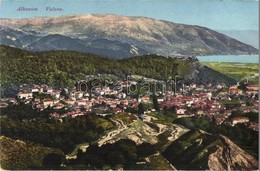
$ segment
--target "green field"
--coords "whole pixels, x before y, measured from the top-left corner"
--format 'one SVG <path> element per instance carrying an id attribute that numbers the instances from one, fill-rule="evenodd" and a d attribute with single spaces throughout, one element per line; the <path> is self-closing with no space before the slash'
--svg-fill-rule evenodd
<path id="1" fill-rule="evenodd" d="M 248 77 L 249 82 L 252 84 L 258 84 L 259 75 L 258 72 L 258 64 L 244 63 L 232 63 L 214 62 L 204 62 L 201 64 L 208 66 L 208 67 L 218 71 L 228 76 L 237 80 L 237 81 L 246 80 Z"/>

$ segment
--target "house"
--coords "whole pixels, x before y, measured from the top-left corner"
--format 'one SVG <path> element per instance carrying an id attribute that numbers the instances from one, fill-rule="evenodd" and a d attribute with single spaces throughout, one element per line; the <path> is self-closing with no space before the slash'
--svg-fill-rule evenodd
<path id="1" fill-rule="evenodd" d="M 72 92 L 71 93 L 71 97 L 73 97 L 77 99 L 81 99 L 83 97 L 83 93 L 79 91 L 74 91 Z"/>
<path id="2" fill-rule="evenodd" d="M 129 102 L 128 104 L 128 100 L 122 100 L 121 99 L 120 104 L 127 106 L 128 106 Z"/>
<path id="3" fill-rule="evenodd" d="M 86 101 L 86 106 L 85 104 L 86 109 L 91 109 L 93 105 L 93 102 L 91 101 Z"/>
<path id="4" fill-rule="evenodd" d="M 41 111 L 44 110 L 44 105 L 42 104 L 38 104 L 37 103 L 36 108 Z"/>
<path id="5" fill-rule="evenodd" d="M 142 97 L 141 98 L 141 102 L 146 103 L 150 103 L 150 97 L 146 96 Z"/>
<path id="6" fill-rule="evenodd" d="M 224 113 L 224 115 L 230 116 L 232 113 L 232 111 L 230 110 L 225 110 Z"/>
<path id="7" fill-rule="evenodd" d="M 210 92 L 208 93 L 207 94 L 207 99 L 210 100 L 211 100 L 212 96 L 212 93 Z"/>
<path id="8" fill-rule="evenodd" d="M 249 90 L 258 92 L 259 88 L 259 86 L 257 85 L 248 85 L 247 88 Z"/>
<path id="9" fill-rule="evenodd" d="M 22 91 L 23 92 L 19 92 L 17 96 L 19 99 L 25 99 L 23 98 L 28 99 L 33 97 L 33 94 L 30 92 Z"/>
<path id="10" fill-rule="evenodd" d="M 55 103 L 57 104 L 53 105 L 53 109 L 58 110 L 58 109 L 62 109 L 64 106 L 64 104 L 60 103 Z"/>
<path id="11" fill-rule="evenodd" d="M 118 108 L 114 108 L 111 110 L 115 113 L 123 112 L 122 111 L 122 109 Z"/>
<path id="12" fill-rule="evenodd" d="M 162 97 L 158 97 L 157 99 L 158 103 L 160 103 L 164 102 L 164 98 Z"/>
<path id="13" fill-rule="evenodd" d="M 193 83 L 190 85 L 190 89 L 191 88 L 195 89 L 197 86 L 197 85 Z"/>
<path id="14" fill-rule="evenodd" d="M 239 89 L 235 86 L 233 86 L 229 88 L 229 93 L 232 94 L 243 94 L 243 91 Z"/>
<path id="15" fill-rule="evenodd" d="M 248 126 L 249 128 L 254 130 L 255 131 L 259 131 L 259 123 L 255 122 L 250 122 Z"/>
<path id="16" fill-rule="evenodd" d="M 51 88 L 46 88 L 44 89 L 47 94 L 48 92 L 48 94 L 53 92 L 54 90 Z"/>
<path id="17" fill-rule="evenodd" d="M 54 103 L 53 99 L 47 98 L 46 97 L 43 101 L 44 108 L 46 108 L 50 106 L 51 107 L 52 107 Z"/>
<path id="18" fill-rule="evenodd" d="M 8 103 L 0 103 L 0 108 L 4 108 L 8 106 Z"/>
<path id="19" fill-rule="evenodd" d="M 117 103 L 115 102 L 113 102 L 108 105 L 112 108 L 116 108 L 117 107 Z"/>
<path id="20" fill-rule="evenodd" d="M 32 93 L 37 92 L 41 91 L 40 90 L 39 88 L 33 87 L 31 90 Z"/>
<path id="21" fill-rule="evenodd" d="M 57 99 L 60 98 L 60 91 L 56 90 L 54 90 L 49 94 L 52 96 Z"/>
<path id="22" fill-rule="evenodd" d="M 197 115 L 203 115 L 205 112 L 202 110 L 198 110 L 197 113 Z"/>
<path id="23" fill-rule="evenodd" d="M 220 117 L 222 118 L 217 118 L 215 121 L 216 126 L 217 125 L 220 125 L 226 121 L 226 118 L 224 117 Z"/>
<path id="24" fill-rule="evenodd" d="M 186 109 L 184 109 L 180 108 L 182 109 L 177 109 L 176 111 L 177 115 L 184 115 L 186 111 Z"/>
<path id="25" fill-rule="evenodd" d="M 65 102 L 66 103 L 70 105 L 74 105 L 76 101 L 77 100 L 75 100 L 71 98 L 70 99 L 66 99 Z"/>
<path id="26" fill-rule="evenodd" d="M 86 100 L 79 100 L 76 102 L 77 106 L 85 106 L 86 104 Z"/>
<path id="27" fill-rule="evenodd" d="M 249 119 L 246 117 L 235 117 L 233 118 L 232 118 L 231 122 L 233 126 L 238 123 L 244 123 L 249 122 Z"/>
<path id="28" fill-rule="evenodd" d="M 126 94 L 124 93 L 120 93 L 116 96 L 120 99 L 122 99 L 126 98 Z"/>
<path id="29" fill-rule="evenodd" d="M 41 101 L 40 98 L 34 98 L 34 102 L 40 102 Z"/>
<path id="30" fill-rule="evenodd" d="M 243 113 L 247 113 L 251 111 L 250 108 L 246 107 L 242 107 L 244 108 L 241 108 L 241 110 Z"/>
<path id="31" fill-rule="evenodd" d="M 13 104 L 17 103 L 17 100 L 14 98 L 7 98 L 7 100 L 8 102 Z"/>
<path id="32" fill-rule="evenodd" d="M 224 87 L 223 85 L 219 84 L 215 87 L 218 89 L 220 89 Z"/>
<path id="33" fill-rule="evenodd" d="M 60 114 L 55 112 L 54 113 L 50 113 L 49 116 L 52 117 L 56 117 L 56 118 L 60 117 Z"/>

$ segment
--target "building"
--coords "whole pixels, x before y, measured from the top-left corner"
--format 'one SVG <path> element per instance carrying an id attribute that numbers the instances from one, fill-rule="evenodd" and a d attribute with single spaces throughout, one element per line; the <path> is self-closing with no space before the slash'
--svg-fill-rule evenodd
<path id="1" fill-rule="evenodd" d="M 21 91 L 23 92 L 19 92 L 17 96 L 19 99 L 28 99 L 33 97 L 33 96 L 32 92 Z"/>
<path id="2" fill-rule="evenodd" d="M 238 123 L 244 123 L 249 122 L 249 119 L 246 117 L 235 117 L 233 118 L 232 118 L 231 122 L 233 126 Z"/>

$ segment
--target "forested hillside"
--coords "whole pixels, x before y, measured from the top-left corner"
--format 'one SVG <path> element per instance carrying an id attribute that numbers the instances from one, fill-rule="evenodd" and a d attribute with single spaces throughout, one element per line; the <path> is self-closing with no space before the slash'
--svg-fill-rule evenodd
<path id="1" fill-rule="evenodd" d="M 101 73 L 114 74 L 124 78 L 129 74 L 135 74 L 157 79 L 162 80 L 167 80 L 177 75 L 181 78 L 187 81 L 193 81 L 199 83 L 218 83 L 223 82 L 229 84 L 235 84 L 234 80 L 218 72 L 201 65 L 197 60 L 189 58 L 190 59 L 182 59 L 170 58 L 154 55 L 148 55 L 135 57 L 121 60 L 117 60 L 100 57 L 92 54 L 85 54 L 69 51 L 56 51 L 33 53 L 26 51 L 2 45 L 0 47 L 1 52 L 0 57 L 1 77 L 2 91 L 24 83 L 46 84 L 57 87 L 72 86 L 77 80 L 84 79 L 86 75 L 96 75 Z"/>

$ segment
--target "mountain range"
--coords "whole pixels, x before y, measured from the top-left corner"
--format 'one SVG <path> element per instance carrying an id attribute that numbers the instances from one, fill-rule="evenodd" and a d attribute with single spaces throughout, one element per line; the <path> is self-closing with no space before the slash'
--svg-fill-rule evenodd
<path id="1" fill-rule="evenodd" d="M 204 27 L 180 24 L 143 17 L 131 17 L 108 14 L 104 15 L 96 15 L 72 15 L 52 17 L 42 17 L 23 19 L 0 19 L 0 44 L 2 44 L 31 51 L 69 50 L 87 53 L 91 53 L 103 56 L 117 58 L 123 58 L 147 54 L 154 54 L 172 57 L 182 55 L 189 56 L 200 55 L 217 55 L 240 54 L 257 54 L 259 50 L 249 45 L 241 42 L 225 35 Z"/>
<path id="2" fill-rule="evenodd" d="M 260 47 L 259 46 L 258 37 L 259 39 L 259 31 L 257 30 L 218 30 L 218 32 L 222 33 L 238 40 L 245 43 L 250 45 L 256 48 Z"/>

